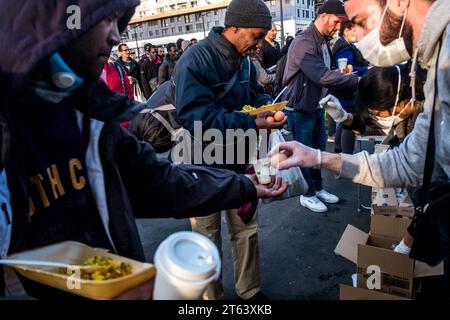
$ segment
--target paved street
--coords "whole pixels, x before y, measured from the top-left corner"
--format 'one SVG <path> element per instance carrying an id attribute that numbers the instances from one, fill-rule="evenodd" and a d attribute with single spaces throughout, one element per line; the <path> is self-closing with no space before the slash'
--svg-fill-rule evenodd
<path id="1" fill-rule="evenodd" d="M 262 290 L 270 299 L 339 299 L 339 283 L 351 283 L 350 275 L 356 271 L 353 264 L 334 254 L 334 249 L 347 224 L 351 224 L 365 231 L 369 230 L 369 215 L 368 211 L 357 212 L 357 186 L 350 181 L 342 180 L 337 180 L 328 172 L 324 171 L 324 185 L 327 190 L 339 196 L 342 200 L 339 205 L 332 205 L 327 213 L 321 214 L 311 212 L 298 204 L 298 198 L 279 201 L 266 205 L 260 205 L 259 216 L 259 237 L 261 264 Z M 189 220 L 159 219 L 157 220 L 139 220 L 139 226 L 148 261 L 153 261 L 153 255 L 159 243 L 172 233 L 181 230 L 190 230 Z M 226 299 L 237 299 L 234 289 L 231 252 L 225 220 L 221 219 L 224 231 L 222 235 L 224 248 L 224 278 Z M 362 188 L 363 202 L 367 204 L 369 200 L 369 188 Z"/>

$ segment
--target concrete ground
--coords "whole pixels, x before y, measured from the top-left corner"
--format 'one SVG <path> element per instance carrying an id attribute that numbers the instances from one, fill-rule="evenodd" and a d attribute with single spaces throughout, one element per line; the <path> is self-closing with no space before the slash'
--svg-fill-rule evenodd
<path id="1" fill-rule="evenodd" d="M 351 274 L 356 272 L 355 265 L 341 257 L 334 254 L 334 249 L 347 224 L 351 224 L 367 232 L 369 228 L 369 214 L 367 210 L 357 211 L 357 186 L 350 181 L 342 180 L 336 180 L 331 173 L 323 170 L 324 185 L 325 189 L 339 196 L 342 200 L 340 204 L 329 206 L 329 212 L 321 214 L 312 212 L 300 206 L 297 198 L 278 201 L 265 205 L 260 204 L 259 211 L 259 237 L 262 290 L 270 299 L 279 299 L 322 300 L 339 299 L 339 287 L 340 283 L 351 284 Z M 141 236 L 148 261 L 152 262 L 154 253 L 159 243 L 172 233 L 183 230 L 190 230 L 189 220 L 161 219 L 152 220 L 144 219 L 138 222 Z M 224 217 L 222 223 L 223 231 L 222 235 L 224 248 L 223 275 L 226 299 L 237 299 L 234 287 L 232 262 L 230 245 Z M 368 204 L 370 200 L 370 188 L 362 187 L 362 202 Z"/>

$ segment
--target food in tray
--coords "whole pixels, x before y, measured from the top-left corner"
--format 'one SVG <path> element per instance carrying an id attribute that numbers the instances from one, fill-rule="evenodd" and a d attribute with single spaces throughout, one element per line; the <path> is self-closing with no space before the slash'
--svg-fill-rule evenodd
<path id="1" fill-rule="evenodd" d="M 250 111 L 257 110 L 257 108 L 253 107 L 250 105 L 244 105 L 244 106 L 241 111 L 246 112 Z"/>
<path id="2" fill-rule="evenodd" d="M 271 111 L 276 112 L 276 111 L 280 111 L 284 109 L 288 103 L 289 102 L 285 101 L 283 102 L 276 103 L 274 104 L 264 105 L 258 108 L 256 108 L 250 105 L 246 105 L 242 108 L 241 112 L 244 112 L 250 115 L 256 115 L 260 113 Z"/>
<path id="3" fill-rule="evenodd" d="M 131 274 L 132 270 L 131 265 L 125 262 L 115 261 L 110 258 L 102 256 L 94 256 L 84 261 L 83 266 L 96 266 L 100 268 L 93 268 L 94 272 L 86 272 L 86 270 L 80 267 L 81 274 L 81 278 L 85 280 L 107 280 L 114 279 L 125 276 Z M 59 272 L 64 274 L 68 272 L 68 270 L 63 268 Z"/>

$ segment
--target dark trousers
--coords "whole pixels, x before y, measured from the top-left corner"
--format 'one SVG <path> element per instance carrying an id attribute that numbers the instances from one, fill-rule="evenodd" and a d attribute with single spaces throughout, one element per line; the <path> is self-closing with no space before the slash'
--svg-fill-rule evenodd
<path id="1" fill-rule="evenodd" d="M 318 109 L 313 115 L 308 115 L 294 111 L 287 111 L 288 123 L 293 135 L 293 139 L 305 145 L 316 149 L 325 150 L 326 144 L 326 140 L 325 123 L 324 112 L 322 109 Z M 319 169 L 301 168 L 302 172 L 309 187 L 309 189 L 305 196 L 314 196 L 316 191 L 322 190 L 322 181 L 321 170 Z"/>
<path id="2" fill-rule="evenodd" d="M 335 138 L 335 148 L 336 152 L 342 152 L 348 154 L 353 154 L 354 150 L 355 142 L 355 135 L 353 131 L 349 129 L 344 128 L 341 124 L 337 124 L 337 126 Z"/>

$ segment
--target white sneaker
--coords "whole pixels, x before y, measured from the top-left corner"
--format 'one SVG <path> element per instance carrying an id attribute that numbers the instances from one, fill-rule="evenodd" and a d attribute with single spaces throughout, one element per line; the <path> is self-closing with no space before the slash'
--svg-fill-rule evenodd
<path id="1" fill-rule="evenodd" d="M 340 200 L 338 197 L 322 189 L 321 191 L 316 192 L 316 197 L 317 197 L 326 203 L 330 204 L 334 204 L 339 202 Z"/>
<path id="2" fill-rule="evenodd" d="M 322 202 L 315 196 L 310 197 L 300 196 L 300 205 L 304 206 L 305 207 L 314 212 L 322 213 L 327 211 L 328 209 L 326 205 Z"/>

